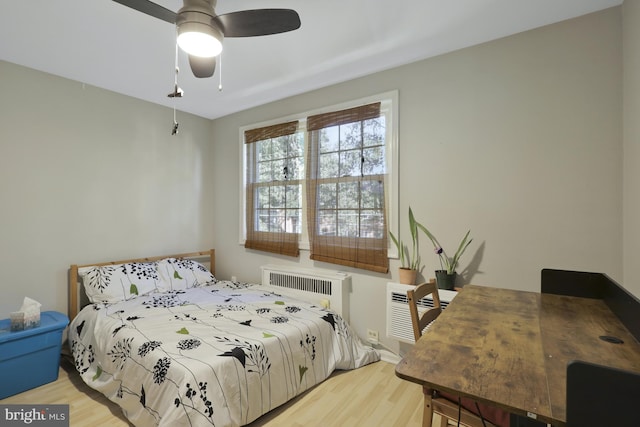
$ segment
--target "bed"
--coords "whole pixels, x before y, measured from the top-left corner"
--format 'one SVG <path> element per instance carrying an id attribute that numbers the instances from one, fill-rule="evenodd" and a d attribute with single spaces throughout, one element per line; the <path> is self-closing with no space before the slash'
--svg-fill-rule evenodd
<path id="1" fill-rule="evenodd" d="M 379 360 L 379 353 L 361 342 L 341 316 L 319 305 L 287 297 L 263 285 L 219 280 L 215 277 L 215 252 L 211 250 L 186 254 L 71 266 L 69 297 L 69 344 L 75 366 L 84 382 L 118 404 L 127 418 L 136 426 L 237 426 L 246 425 L 324 380 L 335 370 L 354 369 Z"/>

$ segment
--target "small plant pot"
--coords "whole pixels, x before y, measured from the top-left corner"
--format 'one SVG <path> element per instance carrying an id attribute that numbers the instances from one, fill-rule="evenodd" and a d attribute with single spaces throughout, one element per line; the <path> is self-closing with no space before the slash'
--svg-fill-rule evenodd
<path id="1" fill-rule="evenodd" d="M 435 272 L 436 278 L 436 282 L 439 289 L 452 290 L 454 289 L 457 273 L 455 272 L 448 274 L 446 270 L 436 270 Z"/>
<path id="2" fill-rule="evenodd" d="M 417 270 L 414 270 L 406 268 L 399 268 L 399 281 L 401 284 L 414 285 L 416 281 L 417 274 Z"/>

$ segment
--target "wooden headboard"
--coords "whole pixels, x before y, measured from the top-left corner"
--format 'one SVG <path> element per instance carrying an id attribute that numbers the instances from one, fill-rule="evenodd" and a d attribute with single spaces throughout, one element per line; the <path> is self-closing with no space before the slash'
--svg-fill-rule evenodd
<path id="1" fill-rule="evenodd" d="M 80 300 L 80 290 L 78 274 L 78 269 L 82 267 L 97 266 L 102 266 L 135 262 L 152 262 L 167 258 L 188 258 L 193 259 L 208 258 L 209 268 L 210 272 L 215 275 L 215 250 L 211 249 L 207 251 L 192 252 L 188 253 L 166 255 L 114 261 L 94 263 L 80 265 L 74 264 L 70 265 L 69 279 L 68 316 L 70 321 L 74 319 L 82 307 Z"/>

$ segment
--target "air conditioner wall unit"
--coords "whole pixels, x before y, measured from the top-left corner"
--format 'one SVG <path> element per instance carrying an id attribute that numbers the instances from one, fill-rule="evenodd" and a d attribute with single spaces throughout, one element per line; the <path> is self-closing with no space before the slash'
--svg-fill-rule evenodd
<path id="1" fill-rule="evenodd" d="M 387 283 L 386 306 L 386 337 L 409 343 L 415 343 L 411 318 L 409 310 L 407 291 L 415 288 L 415 286 L 390 282 Z M 449 290 L 439 289 L 439 295 L 442 307 L 444 310 L 457 294 L 457 292 Z M 431 297 L 427 296 L 418 302 L 418 311 L 421 312 L 429 308 L 433 307 L 433 301 Z"/>

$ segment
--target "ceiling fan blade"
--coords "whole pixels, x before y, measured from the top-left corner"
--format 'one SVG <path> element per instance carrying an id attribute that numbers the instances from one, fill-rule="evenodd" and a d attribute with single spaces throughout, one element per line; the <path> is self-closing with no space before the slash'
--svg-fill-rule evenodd
<path id="1" fill-rule="evenodd" d="M 219 15 L 214 18 L 218 20 L 222 26 L 225 37 L 248 37 L 274 34 L 286 32 L 298 29 L 301 25 L 299 16 L 296 11 L 289 9 L 258 9 L 256 10 L 245 10 Z"/>
<path id="2" fill-rule="evenodd" d="M 206 78 L 211 77 L 214 73 L 216 65 L 216 57 L 198 57 L 193 55 L 189 55 L 189 63 L 192 71 L 195 77 L 200 78 Z"/>
<path id="3" fill-rule="evenodd" d="M 151 16 L 165 21 L 172 24 L 176 23 L 177 14 L 174 12 L 148 0 L 112 0 L 115 2 Z"/>

